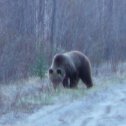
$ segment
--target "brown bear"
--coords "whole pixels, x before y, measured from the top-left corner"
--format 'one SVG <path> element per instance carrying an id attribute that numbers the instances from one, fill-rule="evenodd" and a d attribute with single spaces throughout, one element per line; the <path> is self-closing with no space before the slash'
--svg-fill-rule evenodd
<path id="1" fill-rule="evenodd" d="M 55 88 L 61 83 L 62 83 L 64 87 L 70 88 L 74 88 L 78 86 L 77 85 L 80 78 L 85 84 L 86 85 L 88 89 L 89 88 L 93 86 L 91 74 L 91 67 L 89 59 L 84 54 L 79 51 L 72 51 L 68 52 L 60 54 L 56 54 L 53 59 L 51 67 L 49 69 L 49 79 L 50 79 L 52 83 L 54 88 Z"/>

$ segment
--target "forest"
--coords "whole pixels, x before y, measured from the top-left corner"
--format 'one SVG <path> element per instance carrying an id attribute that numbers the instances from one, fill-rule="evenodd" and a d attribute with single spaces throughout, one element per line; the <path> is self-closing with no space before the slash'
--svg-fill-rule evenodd
<path id="1" fill-rule="evenodd" d="M 0 0 L 0 126 L 126 126 L 126 0 Z M 63 69 L 57 68 L 56 70 L 52 69 L 49 69 L 55 54 L 67 52 L 72 50 L 76 50 L 80 51 L 90 59 L 92 80 L 88 81 L 85 80 L 89 78 L 90 68 L 90 62 L 86 66 L 88 60 L 77 60 L 76 67 L 79 63 L 83 64 L 85 69 L 81 70 L 80 65 L 78 68 L 75 77 L 75 64 L 73 64 L 72 58 L 69 60 L 73 67 L 73 75 L 69 64 L 66 65 L 69 70 L 69 74 Z M 53 81 L 59 82 L 57 87 L 56 89 Z M 75 84 L 75 88 L 70 85 Z M 89 72 L 85 72 L 87 68 Z"/>
<path id="2" fill-rule="evenodd" d="M 125 62 L 126 52 L 126 18 L 125 14 L 126 10 L 126 0 L 92 0 L 94 1 L 86 0 L 10 0 L 1 0 L 0 3 L 0 81 L 4 82 L 10 80 L 15 80 L 23 78 L 27 78 L 35 75 L 42 77 L 47 70 L 50 64 L 53 57 L 56 53 L 69 51 L 72 50 L 77 50 L 81 51 L 87 55 L 91 61 L 93 68 L 97 68 L 102 64 L 106 63 L 110 64 L 113 72 L 117 72 L 119 63 Z"/>

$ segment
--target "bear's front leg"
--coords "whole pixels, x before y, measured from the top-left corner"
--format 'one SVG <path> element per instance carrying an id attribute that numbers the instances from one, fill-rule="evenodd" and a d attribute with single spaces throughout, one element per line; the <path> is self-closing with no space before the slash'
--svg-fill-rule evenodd
<path id="1" fill-rule="evenodd" d="M 72 76 L 70 79 L 70 88 L 77 88 L 77 86 L 79 79 L 77 75 L 76 76 Z"/>
<path id="2" fill-rule="evenodd" d="M 63 85 L 65 88 L 69 88 L 69 80 L 66 76 L 63 81 Z"/>

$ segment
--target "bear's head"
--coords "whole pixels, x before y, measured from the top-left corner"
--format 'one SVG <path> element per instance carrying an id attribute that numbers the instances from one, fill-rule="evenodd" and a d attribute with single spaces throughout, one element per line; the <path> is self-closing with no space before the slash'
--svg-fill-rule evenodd
<path id="1" fill-rule="evenodd" d="M 56 89 L 57 86 L 61 83 L 62 83 L 66 75 L 66 73 L 65 69 L 67 65 L 66 62 L 67 64 L 67 60 L 66 56 L 65 56 L 62 54 L 56 54 L 53 59 L 51 66 L 49 69 L 48 74 L 49 72 L 49 79 L 50 79 L 52 83 L 54 88 Z"/>
<path id="2" fill-rule="evenodd" d="M 49 72 L 49 78 L 51 81 L 53 85 L 53 86 L 55 90 L 57 86 L 61 83 L 62 83 L 65 76 L 65 71 L 61 68 L 50 68 L 48 72 Z"/>

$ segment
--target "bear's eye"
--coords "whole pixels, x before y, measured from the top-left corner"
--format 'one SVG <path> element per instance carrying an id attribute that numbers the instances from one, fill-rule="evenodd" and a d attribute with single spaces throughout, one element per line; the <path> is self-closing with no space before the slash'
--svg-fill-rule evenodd
<path id="1" fill-rule="evenodd" d="M 61 69 L 57 69 L 57 74 L 61 74 L 61 72 L 62 74 Z"/>
<path id="2" fill-rule="evenodd" d="M 53 70 L 51 69 L 49 69 L 49 74 L 52 74 L 53 72 Z"/>

